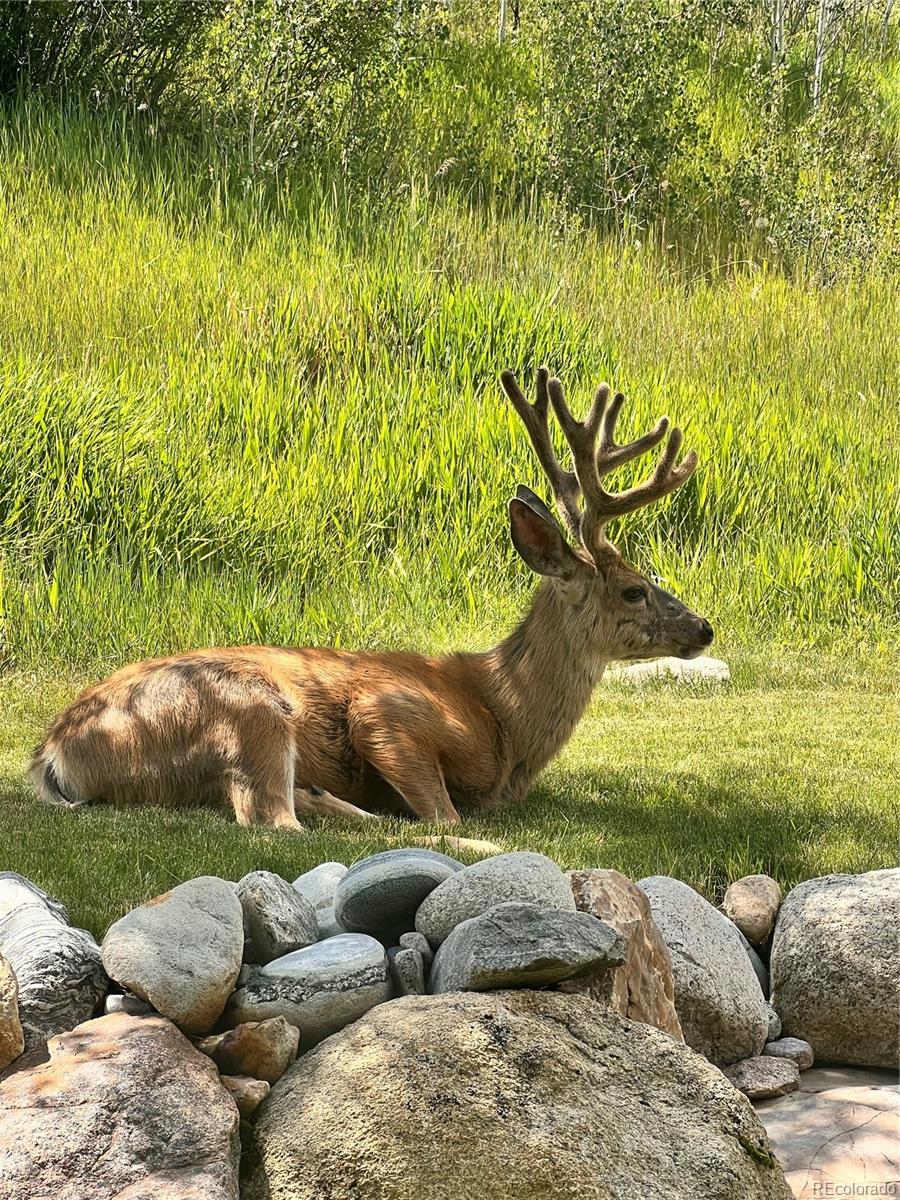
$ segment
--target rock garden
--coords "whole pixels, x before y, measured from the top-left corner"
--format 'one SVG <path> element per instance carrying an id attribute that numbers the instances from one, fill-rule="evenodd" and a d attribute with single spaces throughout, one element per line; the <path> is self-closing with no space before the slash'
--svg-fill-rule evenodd
<path id="1" fill-rule="evenodd" d="M 292 881 L 258 870 L 235 882 L 208 876 L 190 880 L 130 911 L 108 929 L 101 943 L 69 924 L 65 907 L 21 875 L 0 872 L 0 1195 L 6 1200 L 446 1200 L 644 1200 L 772 1200 L 791 1197 L 900 1194 L 900 1096 L 897 1089 L 900 869 L 811 879 L 786 893 L 763 874 L 732 882 L 719 909 L 675 877 L 655 876 L 633 882 L 613 869 L 566 871 L 540 853 L 500 853 L 469 866 L 438 850 L 418 846 L 375 854 L 352 865 L 326 862 Z"/>

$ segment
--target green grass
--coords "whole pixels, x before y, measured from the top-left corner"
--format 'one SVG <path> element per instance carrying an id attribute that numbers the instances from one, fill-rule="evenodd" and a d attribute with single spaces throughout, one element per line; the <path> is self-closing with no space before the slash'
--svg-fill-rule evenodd
<path id="1" fill-rule="evenodd" d="M 876 657 L 850 667 L 839 661 L 790 657 L 775 661 L 739 657 L 733 683 L 726 687 L 652 687 L 635 692 L 620 685 L 601 685 L 590 711 L 566 751 L 540 779 L 528 801 L 518 808 L 464 820 L 460 834 L 495 841 L 505 848 L 542 850 L 565 867 L 612 866 L 637 879 L 652 872 L 678 875 L 717 900 L 730 880 L 755 871 L 771 872 L 786 887 L 805 878 L 836 871 L 854 872 L 896 864 L 899 831 L 896 800 L 896 735 L 899 714 L 890 662 Z M 198 809 L 179 812 L 89 809 L 74 813 L 39 807 L 23 781 L 24 762 L 46 719 L 76 690 L 75 682 L 50 682 L 39 676 L 12 676 L 0 683 L 0 869 L 13 868 L 37 881 L 69 906 L 73 921 L 102 935 L 109 923 L 138 902 L 200 873 L 235 879 L 251 869 L 271 869 L 290 879 L 323 860 L 350 861 L 434 830 L 406 821 L 356 827 L 330 820 L 316 823 L 305 836 L 239 828 L 222 814 Z"/>

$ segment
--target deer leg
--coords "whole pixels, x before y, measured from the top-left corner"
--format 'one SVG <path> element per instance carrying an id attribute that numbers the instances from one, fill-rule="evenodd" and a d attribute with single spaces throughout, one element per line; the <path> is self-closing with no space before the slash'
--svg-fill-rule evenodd
<path id="1" fill-rule="evenodd" d="M 294 787 L 294 806 L 296 811 L 326 816 L 336 816 L 356 820 L 381 820 L 380 815 L 362 809 L 338 798 L 323 789 Z"/>
<path id="2" fill-rule="evenodd" d="M 395 742 L 386 753 L 367 756 L 368 760 L 381 774 L 387 783 L 400 795 L 422 822 L 456 824 L 460 822 L 460 817 L 448 793 L 441 770 L 436 764 L 417 761 L 414 746 Z"/>
<path id="3" fill-rule="evenodd" d="M 266 826 L 300 832 L 306 832 L 297 819 L 294 806 L 294 749 L 289 732 L 275 714 L 268 715 L 257 711 L 246 729 L 238 728 L 234 730 L 237 748 L 224 772 L 226 795 L 233 808 L 238 824 L 245 826 Z"/>

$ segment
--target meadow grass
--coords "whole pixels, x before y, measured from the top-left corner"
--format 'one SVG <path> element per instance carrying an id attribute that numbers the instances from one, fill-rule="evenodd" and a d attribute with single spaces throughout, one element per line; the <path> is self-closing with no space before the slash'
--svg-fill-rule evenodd
<path id="1" fill-rule="evenodd" d="M 295 182 L 273 198 L 245 192 L 212 153 L 154 140 L 123 122 L 67 120 L 21 104 L 0 125 L 0 605 L 4 675 L 0 679 L 0 865 L 27 873 L 70 904 L 74 920 L 97 931 L 134 902 L 204 870 L 233 878 L 256 866 L 292 876 L 326 857 L 347 861 L 420 832 L 403 822 L 353 829 L 323 822 L 304 838 L 242 829 L 207 811 L 62 813 L 37 808 L 24 785 L 24 764 L 46 721 L 85 681 L 138 656 L 198 645 L 247 641 L 435 649 L 489 644 L 523 607 L 531 582 L 507 543 L 505 502 L 519 480 L 541 488 L 539 471 L 496 383 L 500 368 L 513 366 L 529 381 L 539 360 L 561 372 L 575 406 L 605 377 L 632 397 L 625 430 L 645 428 L 663 411 L 681 422 L 702 463 L 690 486 L 618 530 L 624 550 L 712 620 L 736 678 L 726 691 L 603 688 L 573 742 L 520 809 L 466 821 L 463 834 L 548 852 L 566 866 L 613 865 L 632 875 L 677 873 L 715 898 L 729 878 L 763 868 L 787 884 L 813 874 L 886 865 L 896 859 L 894 645 L 898 629 L 900 463 L 895 416 L 900 343 L 895 284 L 881 275 L 857 276 L 828 289 L 777 273 L 761 261 L 702 272 L 649 240 L 605 240 L 550 213 L 499 214 L 411 186 L 405 203 L 388 213 L 348 201 L 315 181 Z"/>

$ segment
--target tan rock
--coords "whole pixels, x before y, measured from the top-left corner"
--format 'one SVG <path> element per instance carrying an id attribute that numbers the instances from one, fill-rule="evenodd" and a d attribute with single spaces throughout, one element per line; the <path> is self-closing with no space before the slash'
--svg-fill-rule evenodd
<path id="1" fill-rule="evenodd" d="M 237 1076 L 249 1076 L 273 1084 L 296 1058 L 299 1048 L 300 1030 L 282 1017 L 276 1017 L 259 1022 L 245 1022 L 222 1034 L 209 1037 L 199 1043 L 198 1050 L 212 1058 L 222 1073 Z"/>
<path id="2" fill-rule="evenodd" d="M 749 1102 L 701 1057 L 653 1027 L 625 1019 L 581 996 L 521 990 L 405 998 L 377 1007 L 297 1060 L 258 1109 L 247 1157 L 251 1165 L 242 1200 L 525 1200 L 609 1200 L 613 1197 L 668 1200 L 774 1200 L 789 1200 L 789 1192 Z"/>
<path id="3" fill-rule="evenodd" d="M 782 898 L 781 888 L 777 882 L 766 874 L 756 874 L 741 878 L 730 885 L 726 891 L 723 903 L 723 911 L 731 919 L 752 945 L 759 947 L 766 941 L 773 929 Z"/>
<path id="4" fill-rule="evenodd" d="M 621 1015 L 656 1027 L 683 1042 L 682 1028 L 674 1005 L 674 985 L 670 953 L 652 917 L 648 899 L 624 874 L 610 869 L 571 871 L 569 876 L 577 908 L 594 916 L 612 926 L 622 934 L 625 942 L 625 962 L 620 966 L 561 984 L 559 990 L 584 993 L 601 1003 L 606 1003 Z"/>
<path id="5" fill-rule="evenodd" d="M 221 1086 L 215 1068 L 166 1018 L 115 1014 L 88 1021 L 70 1032 L 49 1039 L 50 1061 L 16 1073 L 0 1084 L 0 1195 L 5 1200 L 123 1200 L 238 1200 L 239 1116 L 235 1104 Z"/>
<path id="6" fill-rule="evenodd" d="M 800 1080 L 800 1070 L 798 1064 L 791 1059 L 771 1056 L 755 1056 L 722 1068 L 724 1074 L 736 1088 L 753 1100 L 785 1095 L 798 1089 Z"/>
<path id="7" fill-rule="evenodd" d="M 220 1080 L 223 1087 L 227 1090 L 234 1100 L 242 1117 L 250 1117 L 256 1110 L 264 1098 L 269 1094 L 270 1084 L 265 1081 L 245 1076 L 221 1075 Z"/>
<path id="8" fill-rule="evenodd" d="M 25 1045 L 24 1036 L 18 1012 L 18 988 L 15 975 L 8 961 L 0 954 L 0 1071 L 4 1070 L 10 1063 L 22 1054 Z"/>
<path id="9" fill-rule="evenodd" d="M 796 1200 L 812 1200 L 816 1197 L 849 1195 L 890 1196 L 900 1191 L 900 1098 L 896 1072 L 879 1072 L 856 1068 L 814 1068 L 801 1075 L 800 1090 L 786 1096 L 761 1102 L 756 1109 L 768 1132 L 772 1150 L 782 1164 Z"/>

